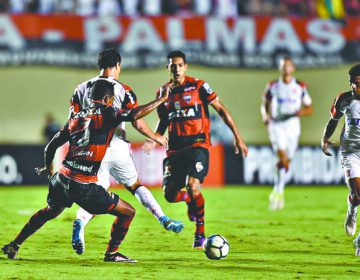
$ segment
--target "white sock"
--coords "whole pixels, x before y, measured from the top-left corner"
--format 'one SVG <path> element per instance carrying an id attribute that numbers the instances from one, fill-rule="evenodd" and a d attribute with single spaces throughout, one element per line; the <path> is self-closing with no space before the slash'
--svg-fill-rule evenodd
<path id="1" fill-rule="evenodd" d="M 139 201 L 154 217 L 158 219 L 163 216 L 165 216 L 165 215 L 161 207 L 155 199 L 151 192 L 145 187 L 141 186 L 136 189 L 136 190 L 134 195 Z"/>
<path id="2" fill-rule="evenodd" d="M 352 214 L 356 214 L 357 212 L 357 206 L 352 205 L 350 201 L 349 197 L 349 195 L 347 199 L 348 207 L 348 212 Z"/>
<path id="3" fill-rule="evenodd" d="M 275 191 L 280 194 L 283 194 L 284 192 L 285 185 L 287 180 L 287 175 L 286 177 L 287 171 L 284 169 L 286 168 L 279 168 L 277 172 L 275 177 L 274 188 Z"/>
<path id="4" fill-rule="evenodd" d="M 76 214 L 76 219 L 78 219 L 82 221 L 84 225 L 85 227 L 87 223 L 92 219 L 94 215 L 89 213 L 85 210 L 83 208 L 79 208 Z"/>

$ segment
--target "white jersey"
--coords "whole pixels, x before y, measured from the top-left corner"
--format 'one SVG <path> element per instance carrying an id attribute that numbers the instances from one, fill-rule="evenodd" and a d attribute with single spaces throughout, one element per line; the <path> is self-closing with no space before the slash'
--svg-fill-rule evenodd
<path id="1" fill-rule="evenodd" d="M 330 112 L 333 119 L 339 120 L 338 119 L 345 115 L 345 125 L 342 134 L 341 133 L 340 145 L 342 153 L 351 153 L 360 151 L 360 98 L 356 95 L 354 95 L 352 91 L 348 91 L 339 95 L 335 100 Z"/>
<path id="2" fill-rule="evenodd" d="M 93 78 L 78 85 L 75 90 L 71 100 L 70 114 L 74 112 L 77 113 L 82 109 L 90 105 L 91 101 L 91 90 L 93 85 L 95 81 L 100 80 L 106 80 L 114 85 L 114 101 L 113 106 L 114 106 L 120 109 L 129 110 L 137 106 L 137 100 L 136 96 L 130 87 L 126 85 L 121 83 L 115 79 L 111 77 L 105 76 L 98 76 Z M 126 139 L 125 128 L 125 122 L 119 124 L 119 128 L 117 132 L 113 137 L 118 137 Z"/>
<path id="3" fill-rule="evenodd" d="M 302 105 L 308 106 L 311 105 L 312 101 L 305 84 L 293 78 L 290 83 L 284 83 L 281 78 L 270 82 L 266 87 L 265 91 L 264 96 L 267 100 L 271 100 L 270 116 L 273 121 L 280 121 L 288 119 L 290 117 L 294 117 L 294 114 L 301 109 Z"/>

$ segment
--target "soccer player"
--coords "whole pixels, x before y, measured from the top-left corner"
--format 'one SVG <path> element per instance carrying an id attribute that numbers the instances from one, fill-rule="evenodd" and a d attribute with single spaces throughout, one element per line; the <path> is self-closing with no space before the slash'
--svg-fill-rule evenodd
<path id="1" fill-rule="evenodd" d="M 124 185 L 154 217 L 158 219 L 160 223 L 165 229 L 178 233 L 184 228 L 182 222 L 171 220 L 164 212 L 150 191 L 139 182 L 136 168 L 131 155 L 130 144 L 126 138 L 125 127 L 125 123 L 120 123 L 102 162 L 98 174 L 98 184 L 107 189 L 110 187 L 110 174 L 120 184 Z M 92 89 L 94 82 L 100 80 L 105 80 L 114 84 L 114 106 L 127 110 L 138 107 L 136 96 L 130 87 L 118 81 L 121 69 L 121 54 L 116 50 L 112 48 L 101 52 L 98 57 L 98 67 L 100 70 L 100 75 L 78 85 L 72 97 L 70 111 L 71 114 L 79 111 L 89 105 L 91 100 L 89 94 Z M 76 253 L 81 254 L 85 251 L 84 229 L 87 223 L 92 219 L 93 215 L 81 208 L 77 211 L 76 218 L 73 224 L 72 245 Z M 167 146 L 167 140 L 164 136 L 157 135 L 150 129 L 144 120 L 139 119 L 132 122 L 134 128 L 144 135 L 152 139 L 162 146 Z"/>
<path id="2" fill-rule="evenodd" d="M 311 114 L 313 110 L 312 105 L 312 101 L 305 84 L 294 77 L 295 65 L 290 57 L 283 57 L 279 62 L 280 78 L 268 83 L 263 96 L 261 110 L 263 122 L 267 125 L 270 140 L 273 150 L 276 154 L 278 159 L 274 182 L 273 190 L 269 196 L 270 204 L 270 210 L 277 210 L 281 209 L 285 206 L 284 191 L 285 185 L 287 181 L 290 163 L 296 151 L 300 134 L 300 117 L 307 116 Z"/>
<path id="3" fill-rule="evenodd" d="M 44 154 L 45 166 L 36 169 L 37 173 L 47 172 L 51 176 L 49 182 L 49 191 L 47 199 L 48 205 L 34 214 L 13 241 L 1 248 L 5 255 L 12 260 L 17 256 L 20 245 L 47 222 L 61 214 L 66 207 L 70 207 L 75 202 L 91 214 L 110 214 L 116 216 L 111 231 L 110 238 L 103 261 L 112 262 L 137 262 L 118 252 L 119 246 L 125 237 L 131 222 L 135 214 L 135 209 L 117 195 L 109 192 L 97 184 L 97 174 L 102 160 L 119 123 L 125 121 L 133 121 L 148 114 L 166 100 L 168 96 L 168 89 L 157 99 L 145 105 L 135 108 L 130 111 L 118 109 L 111 106 L 114 99 L 114 84 L 104 80 L 95 81 L 91 93 L 93 101 L 90 105 L 76 114 L 72 115 L 64 127 L 46 146 Z M 58 173 L 53 174 L 52 161 L 57 148 L 67 142 L 71 145 Z"/>
<path id="4" fill-rule="evenodd" d="M 183 201 L 187 203 L 189 219 L 196 223 L 196 228 L 193 247 L 198 249 L 202 247 L 205 239 L 204 224 L 205 220 L 204 211 L 205 201 L 200 189 L 200 185 L 208 173 L 209 161 L 210 131 L 209 104 L 211 105 L 229 127 L 234 135 L 235 152 L 240 153 L 245 157 L 249 151 L 243 140 L 235 123 L 228 110 L 220 101 L 217 95 L 206 82 L 186 75 L 188 67 L 185 54 L 179 50 L 170 52 L 167 56 L 168 62 L 167 68 L 171 76 L 171 80 L 166 85 L 173 83 L 175 88 L 170 92 L 168 101 L 158 108 L 159 122 L 156 131 L 156 135 L 163 135 L 168 128 L 169 146 L 163 165 L 163 186 L 165 198 L 169 202 L 174 203 Z M 152 141 L 146 141 L 144 151 L 150 151 L 156 144 Z M 158 97 L 162 94 L 163 86 L 157 92 Z"/>
<path id="5" fill-rule="evenodd" d="M 326 125 L 321 143 L 322 149 L 325 155 L 332 156 L 328 149 L 333 143 L 328 140 L 333 134 L 338 124 L 339 119 L 345 114 L 345 124 L 341 134 L 340 142 L 341 162 L 345 175 L 346 182 L 349 190 L 349 194 L 347 200 L 348 208 L 344 225 L 345 231 L 347 235 L 352 236 L 356 234 L 356 228 L 357 208 L 360 203 L 360 64 L 358 64 L 349 69 L 349 82 L 351 90 L 340 94 L 335 99 L 332 107 L 330 111 L 331 117 Z M 356 249 L 355 255 L 360 257 L 360 232 L 359 236 L 353 241 Z"/>

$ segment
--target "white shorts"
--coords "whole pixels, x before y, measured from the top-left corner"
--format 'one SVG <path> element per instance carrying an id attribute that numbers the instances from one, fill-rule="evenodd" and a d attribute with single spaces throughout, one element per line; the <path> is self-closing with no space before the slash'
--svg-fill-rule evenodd
<path id="1" fill-rule="evenodd" d="M 345 175 L 346 179 L 356 178 L 360 178 L 360 153 L 350 153 L 352 154 L 346 153 L 341 153 L 341 165 L 343 168 Z"/>
<path id="2" fill-rule="evenodd" d="M 288 120 L 279 122 L 270 122 L 268 125 L 268 129 L 270 141 L 273 149 L 276 153 L 278 150 L 284 150 L 286 153 L 289 159 L 292 159 L 294 156 L 298 146 L 298 141 L 300 134 L 300 123 L 298 118 L 293 118 Z"/>
<path id="3" fill-rule="evenodd" d="M 107 189 L 110 187 L 110 175 L 120 184 L 127 186 L 131 186 L 137 181 L 138 177 L 138 173 L 135 166 L 131 153 L 131 147 L 130 143 L 118 138 L 114 137 L 109 146 L 107 150 L 98 172 L 98 180 L 97 184 Z"/>

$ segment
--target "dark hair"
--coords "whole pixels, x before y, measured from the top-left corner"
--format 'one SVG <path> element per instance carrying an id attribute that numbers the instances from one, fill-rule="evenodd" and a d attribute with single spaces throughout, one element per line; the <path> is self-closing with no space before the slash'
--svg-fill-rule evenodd
<path id="1" fill-rule="evenodd" d="M 94 84 L 91 90 L 91 96 L 93 100 L 101 100 L 106 96 L 110 96 L 110 97 L 114 95 L 114 85 L 111 83 L 105 80 L 97 80 Z"/>
<path id="2" fill-rule="evenodd" d="M 168 62 L 171 58 L 172 59 L 176 57 L 184 58 L 183 59 L 185 64 L 186 62 L 186 57 L 185 53 L 179 50 L 172 50 L 174 51 L 170 51 L 167 55 Z"/>
<path id="3" fill-rule="evenodd" d="M 115 67 L 119 62 L 121 65 L 121 56 L 119 52 L 115 49 L 113 48 L 109 48 L 99 53 L 97 65 L 99 69 L 103 69 Z"/>
<path id="4" fill-rule="evenodd" d="M 281 60 L 288 61 L 292 61 L 290 62 L 294 63 L 292 57 L 288 55 L 286 55 L 280 58 L 282 59 L 279 60 L 279 64 Z"/>
<path id="5" fill-rule="evenodd" d="M 360 64 L 355 64 L 357 65 L 352 66 L 348 73 L 349 75 L 349 82 L 352 83 L 355 81 L 355 77 L 360 76 Z"/>

